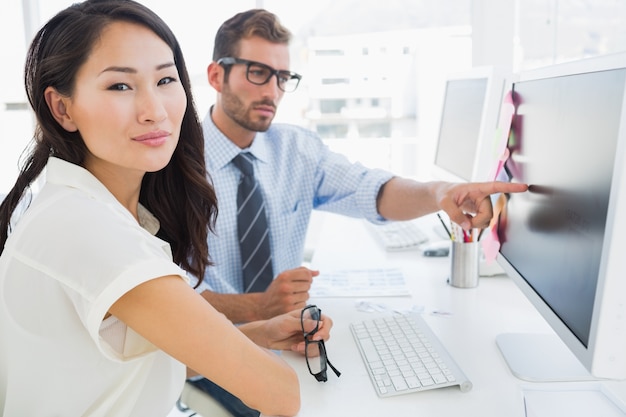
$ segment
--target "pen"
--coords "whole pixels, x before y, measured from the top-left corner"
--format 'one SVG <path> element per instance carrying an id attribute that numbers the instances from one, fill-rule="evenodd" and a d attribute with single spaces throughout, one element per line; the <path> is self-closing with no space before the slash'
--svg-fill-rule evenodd
<path id="1" fill-rule="evenodd" d="M 439 219 L 446 232 L 450 238 L 452 241 L 453 239 L 453 237 L 445 223 L 439 213 L 437 213 L 437 216 Z"/>
<path id="2" fill-rule="evenodd" d="M 483 233 L 485 229 L 483 229 L 485 228 L 481 229 L 477 237 L 477 241 L 479 241 L 480 240 Z"/>

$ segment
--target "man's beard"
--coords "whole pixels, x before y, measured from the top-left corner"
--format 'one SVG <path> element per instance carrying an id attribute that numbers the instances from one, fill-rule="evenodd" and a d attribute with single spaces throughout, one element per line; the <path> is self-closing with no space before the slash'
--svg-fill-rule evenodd
<path id="1" fill-rule="evenodd" d="M 262 105 L 276 107 L 274 103 L 268 100 L 252 103 L 247 109 L 242 101 L 234 94 L 230 90 L 227 84 L 225 84 L 222 94 L 223 109 L 227 116 L 229 117 L 239 125 L 248 130 L 256 132 L 264 132 L 268 130 L 274 117 L 268 118 L 263 118 L 258 121 L 251 120 L 250 113 L 250 109 L 256 105 Z"/>

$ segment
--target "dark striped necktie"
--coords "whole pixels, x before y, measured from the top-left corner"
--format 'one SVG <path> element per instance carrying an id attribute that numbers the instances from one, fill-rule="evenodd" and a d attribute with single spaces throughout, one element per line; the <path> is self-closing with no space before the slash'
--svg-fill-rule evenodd
<path id="1" fill-rule="evenodd" d="M 265 210 L 265 205 L 260 187 L 254 176 L 254 170 L 252 162 L 253 155 L 247 153 L 240 153 L 232 160 L 242 173 L 239 184 L 237 196 L 237 213 L 238 233 L 242 263 L 244 292 L 263 292 L 271 282 L 273 277 L 268 225 Z"/>

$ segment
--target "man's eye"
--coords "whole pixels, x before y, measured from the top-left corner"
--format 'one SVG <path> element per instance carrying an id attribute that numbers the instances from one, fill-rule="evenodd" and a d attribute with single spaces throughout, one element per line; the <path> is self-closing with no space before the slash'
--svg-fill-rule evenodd
<path id="1" fill-rule="evenodd" d="M 266 69 L 261 67 L 255 67 L 251 66 L 249 70 L 250 73 L 256 76 L 268 76 L 266 75 L 270 72 Z"/>

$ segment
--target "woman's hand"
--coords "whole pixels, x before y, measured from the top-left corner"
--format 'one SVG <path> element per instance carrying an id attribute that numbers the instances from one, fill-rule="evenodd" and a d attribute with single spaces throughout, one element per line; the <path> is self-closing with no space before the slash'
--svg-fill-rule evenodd
<path id="1" fill-rule="evenodd" d="M 305 347 L 304 338 L 304 334 L 301 322 L 301 316 L 302 310 L 298 309 L 285 314 L 280 315 L 266 321 L 264 326 L 264 330 L 268 348 L 278 350 L 290 350 L 304 354 Z M 326 315 L 322 314 L 320 318 L 318 329 L 316 333 L 311 336 L 311 340 L 322 340 L 327 341 L 330 337 L 330 330 L 333 324 L 332 319 Z M 306 331 L 310 331 L 315 324 L 313 320 L 309 320 L 305 323 Z"/>

